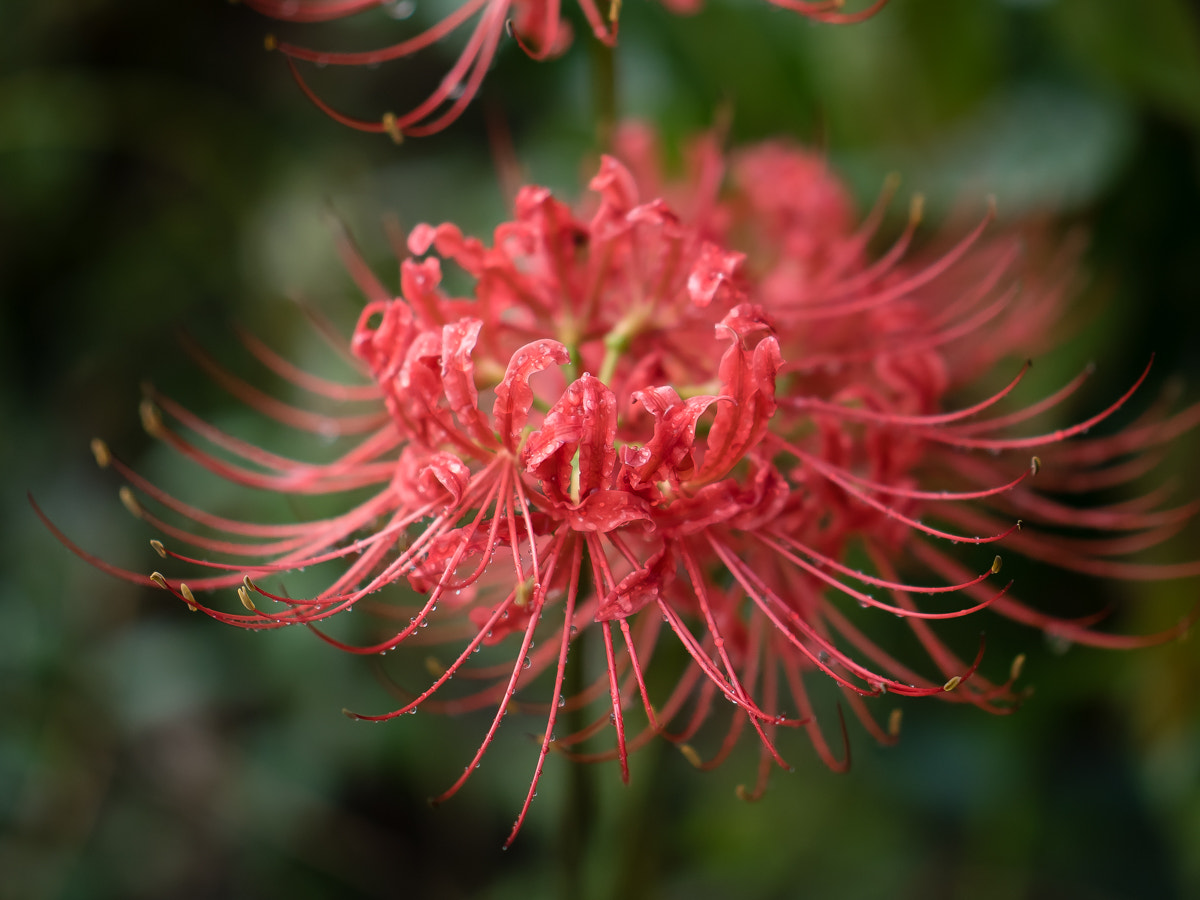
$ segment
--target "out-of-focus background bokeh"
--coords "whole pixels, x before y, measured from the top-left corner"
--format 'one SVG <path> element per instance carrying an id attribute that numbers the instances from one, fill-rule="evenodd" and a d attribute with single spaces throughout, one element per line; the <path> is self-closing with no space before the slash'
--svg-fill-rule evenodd
<path id="1" fill-rule="evenodd" d="M 250 500 L 206 482 L 139 430 L 139 382 L 149 378 L 211 419 L 280 450 L 290 445 L 219 391 L 181 351 L 180 330 L 252 373 L 232 335 L 243 324 L 305 364 L 336 372 L 293 300 L 300 299 L 347 327 L 362 304 L 332 251 L 330 211 L 345 221 L 389 280 L 387 228 L 447 219 L 485 235 L 506 211 L 491 148 L 500 122 L 529 178 L 575 197 L 592 140 L 589 38 L 574 8 L 577 39 L 565 58 L 537 65 L 507 40 L 477 103 L 444 134 L 400 146 L 338 127 L 303 99 L 278 56 L 262 52 L 267 31 L 334 50 L 398 41 L 448 8 L 450 0 L 406 0 L 340 26 L 287 29 L 221 0 L 6 0 L 0 8 L 0 456 L 4 474 L 0 551 L 0 896 L 13 898 L 546 897 L 561 893 L 560 841 L 571 771 L 555 756 L 525 831 L 509 853 L 499 851 L 533 769 L 536 722 L 511 717 L 494 752 L 459 797 L 433 811 L 424 802 L 461 772 L 487 724 L 419 715 L 377 727 L 349 721 L 338 710 L 387 704 L 370 664 L 326 647 L 305 631 L 246 633 L 188 613 L 176 602 L 101 575 L 65 551 L 32 515 L 27 490 L 89 551 L 140 571 L 155 567 L 147 529 L 120 508 L 112 475 L 96 469 L 87 444 L 97 434 L 144 473 L 228 513 L 254 513 Z M 656 122 L 670 147 L 729 111 L 733 142 L 786 134 L 825 149 L 867 206 L 890 171 L 927 196 L 933 219 L 959 209 L 976 216 L 995 193 L 1004 224 L 1036 220 L 1055 234 L 1089 233 L 1078 300 L 1086 323 L 1057 357 L 1037 360 L 1051 385 L 1094 358 L 1100 369 L 1075 410 L 1094 409 L 1129 383 L 1153 350 L 1159 356 L 1140 409 L 1178 380 L 1183 404 L 1200 398 L 1200 16 L 1187 0 L 896 0 L 868 25 L 819 28 L 757 0 L 710 0 L 701 14 L 683 19 L 646 0 L 626 0 L 617 59 L 620 112 Z M 801 741 L 760 804 L 738 801 L 734 787 L 753 777 L 753 746 L 712 775 L 698 772 L 668 745 L 635 756 L 632 787 L 622 788 L 614 764 L 586 769 L 583 794 L 591 823 L 583 862 L 586 897 L 1031 898 L 1190 898 L 1200 893 L 1200 650 L 1194 641 L 1129 653 L 1069 649 L 983 613 L 998 660 L 1023 650 L 1035 696 L 1011 718 L 933 702 L 905 704 L 904 740 L 885 751 L 853 728 L 854 765 L 849 775 L 831 775 Z M 434 86 L 456 53 L 453 41 L 377 70 L 305 70 L 329 97 L 365 117 L 412 106 Z M 1161 629 L 1196 603 L 1198 582 L 1107 586 L 1027 566 L 1020 589 L 1044 603 L 1082 591 L 1119 601 L 1122 628 Z M 1184 437 L 1156 473 L 1192 498 L 1200 489 Z M 1195 541 L 1170 548 L 1167 559 L 1200 558 Z"/>

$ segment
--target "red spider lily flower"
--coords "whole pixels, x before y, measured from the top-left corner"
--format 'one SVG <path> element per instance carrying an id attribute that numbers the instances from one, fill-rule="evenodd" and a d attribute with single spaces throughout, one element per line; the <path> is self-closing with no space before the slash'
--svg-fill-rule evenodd
<path id="1" fill-rule="evenodd" d="M 389 135 L 393 140 L 431 135 L 454 123 L 477 93 L 505 34 L 513 38 L 526 54 L 538 61 L 558 56 L 567 50 L 573 37 L 570 25 L 561 18 L 561 0 L 465 0 L 462 5 L 426 30 L 389 46 L 360 52 L 330 52 L 278 41 L 273 35 L 266 38 L 266 48 L 282 53 L 297 84 L 318 108 L 339 123 L 364 132 Z M 373 121 L 344 114 L 327 103 L 309 85 L 295 62 L 307 62 L 322 66 L 375 66 L 414 54 L 452 35 L 476 18 L 459 58 L 426 99 L 404 114 L 387 113 Z M 317 23 L 346 18 L 381 6 L 400 11 L 398 18 L 414 8 L 409 0 L 247 0 L 247 6 L 275 19 L 297 23 Z M 888 0 L 876 0 L 867 8 L 850 14 L 842 10 L 844 0 L 769 0 L 776 5 L 796 12 L 815 21 L 837 24 L 860 22 L 874 15 Z M 579 5 L 594 36 L 610 48 L 616 43 L 621 0 L 598 4 L 593 0 L 579 0 Z M 701 0 L 662 0 L 669 10 L 680 14 L 698 11 Z"/>
<path id="2" fill-rule="evenodd" d="M 311 464 L 268 453 L 207 423 L 173 400 L 152 392 L 141 407 L 145 428 L 193 461 L 236 484 L 291 494 L 368 493 L 339 516 L 269 526 L 220 517 L 166 494 L 96 442 L 97 460 L 122 475 L 125 505 L 162 532 L 158 555 L 208 572 L 190 579 L 118 570 L 60 538 L 91 563 L 131 581 L 156 585 L 220 621 L 256 630 L 304 625 L 335 646 L 359 654 L 383 654 L 403 643 L 454 647 L 449 663 L 428 657 L 434 681 L 387 712 L 353 716 L 378 722 L 418 710 L 495 711 L 478 749 L 440 801 L 466 783 L 511 708 L 538 714 L 544 723 L 528 793 L 508 841 L 519 831 L 551 750 L 578 760 L 615 759 L 628 779 L 628 753 L 658 735 L 677 742 L 688 759 L 705 769 L 721 762 L 748 727 L 762 748 L 755 797 L 780 754 L 780 731 L 803 729 L 828 766 L 844 769 L 849 757 L 830 745 L 810 691 L 827 684 L 880 742 L 894 741 L 899 719 L 880 725 L 866 700 L 885 694 L 936 697 L 1003 714 L 1019 701 L 1020 658 L 997 680 L 981 673 L 982 645 L 963 655 L 937 634 L 936 622 L 989 610 L 1071 641 L 1107 647 L 1136 647 L 1183 633 L 1190 621 L 1150 636 L 1113 635 L 1090 619 L 1063 619 L 1024 604 L 998 579 L 1000 556 L 969 568 L 961 553 L 997 544 L 1081 573 L 1135 579 L 1200 575 L 1200 564 L 1146 565 L 1126 558 L 1179 532 L 1200 506 L 1165 507 L 1160 493 L 1076 510 L 1059 497 L 1125 486 L 1155 464 L 1157 448 L 1200 420 L 1200 406 L 1170 416 L 1156 409 L 1114 435 L 1085 436 L 1129 401 L 1147 374 L 1109 405 L 1071 427 L 1028 435 L 1021 426 L 1075 393 L 1086 373 L 1048 397 L 1001 412 L 1018 393 L 1028 365 L 1013 364 L 1008 384 L 968 406 L 948 409 L 948 394 L 1040 342 L 1063 309 L 1064 280 L 1040 281 L 1019 262 L 1014 238 L 985 236 L 989 218 L 929 259 L 909 252 L 920 204 L 891 248 L 874 258 L 868 248 L 885 203 L 854 228 L 850 200 L 820 158 L 783 144 L 764 144 L 733 156 L 729 170 L 711 137 L 693 147 L 686 179 L 668 184 L 658 170 L 652 133 L 627 127 L 593 179 L 587 213 L 574 210 L 540 187 L 525 187 L 489 242 L 466 236 L 453 223 L 413 228 L 395 297 L 343 240 L 346 265 L 368 300 L 349 345 L 369 384 L 338 384 L 306 375 L 252 337 L 244 341 L 257 360 L 307 391 L 352 405 L 344 417 L 318 416 L 268 397 L 193 350 L 204 366 L 246 403 L 294 428 L 349 436 L 349 447 L 331 463 Z M 327 630 L 327 621 L 356 606 L 379 613 L 378 638 L 354 644 Z M 670 637 L 682 648 L 683 668 L 666 696 L 654 696 L 647 674 Z M 593 683 L 567 687 L 571 654 L 583 641 L 603 650 L 604 665 Z M 282 575 L 317 564 L 336 567 L 327 587 L 308 597 L 284 589 Z M 896 618 L 914 635 L 926 658 L 905 662 L 891 649 L 886 624 Z M 692 744 L 721 708 L 730 712 L 726 734 L 707 761 Z M 450 297 L 441 286 L 443 261 L 455 264 L 475 281 L 469 297 Z M 234 614 L 200 592 L 235 587 L 244 610 Z M 375 593 L 405 579 L 412 591 L 386 604 Z M 540 686 L 543 705 L 523 699 Z M 559 735 L 564 711 L 576 725 Z M 611 729 L 611 745 L 592 746 Z"/>

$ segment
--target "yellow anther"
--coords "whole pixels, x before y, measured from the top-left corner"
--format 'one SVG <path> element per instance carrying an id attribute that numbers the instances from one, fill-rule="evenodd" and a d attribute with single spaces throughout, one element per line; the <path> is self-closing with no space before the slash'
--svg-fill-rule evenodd
<path id="1" fill-rule="evenodd" d="M 436 657 L 432 655 L 425 656 L 424 664 L 426 669 L 433 677 L 438 678 L 445 674 L 446 669 Z"/>
<path id="2" fill-rule="evenodd" d="M 118 490 L 119 499 L 130 514 L 137 518 L 142 518 L 144 514 L 144 510 L 133 491 L 129 486 L 123 486 Z"/>
<path id="3" fill-rule="evenodd" d="M 959 686 L 962 680 L 962 677 L 956 675 L 947 681 L 943 686 L 943 690 L 946 692 L 952 692 Z"/>
<path id="4" fill-rule="evenodd" d="M 399 145 L 403 143 L 403 134 L 398 124 L 394 113 L 388 112 L 381 117 L 381 123 L 385 133 L 390 137 L 395 144 Z"/>
<path id="5" fill-rule="evenodd" d="M 256 611 L 256 606 L 248 590 L 243 586 L 239 586 L 237 590 L 238 597 L 244 607 L 250 612 Z"/>
<path id="6" fill-rule="evenodd" d="M 1042 464 L 1040 458 L 1037 456 L 1032 456 L 1030 464 L 1030 475 L 1036 476 L 1039 472 Z"/>
<path id="7" fill-rule="evenodd" d="M 998 555 L 996 555 L 991 566 L 990 570 L 992 574 L 997 574 L 1001 571 L 1002 565 L 1002 558 Z"/>
<path id="8" fill-rule="evenodd" d="M 692 764 L 694 767 L 699 768 L 703 765 L 703 761 L 700 755 L 692 745 L 685 743 L 679 745 L 678 749 L 688 762 Z"/>
<path id="9" fill-rule="evenodd" d="M 516 586 L 515 590 L 513 603 L 516 607 L 521 608 L 525 607 L 528 603 L 531 597 L 533 589 L 533 583 L 532 576 Z"/>
<path id="10" fill-rule="evenodd" d="M 753 793 L 746 788 L 744 784 L 738 784 L 735 789 L 735 793 L 739 800 L 749 803 L 755 803 L 762 799 L 762 795 Z"/>
<path id="11" fill-rule="evenodd" d="M 249 592 L 258 592 L 259 590 L 257 586 L 249 577 L 248 575 L 243 575 L 243 587 Z"/>
<path id="12" fill-rule="evenodd" d="M 900 732 L 902 721 L 902 709 L 896 708 L 891 711 L 888 718 L 887 733 L 892 737 L 898 737 Z"/>
<path id="13" fill-rule="evenodd" d="M 167 554 L 163 545 L 162 542 L 156 539 L 151 539 L 150 545 L 161 558 L 167 558 Z"/>
<path id="14" fill-rule="evenodd" d="M 110 465 L 112 457 L 109 449 L 106 443 L 100 438 L 93 438 L 90 443 L 90 448 L 97 464 L 101 468 L 106 468 Z"/>
<path id="15" fill-rule="evenodd" d="M 1025 654 L 1018 654 L 1014 659 L 1010 668 L 1010 676 L 1011 680 L 1015 681 L 1019 678 L 1026 660 Z"/>
<path id="16" fill-rule="evenodd" d="M 194 612 L 198 611 L 198 607 L 195 601 L 194 595 L 186 583 L 181 582 L 179 586 L 179 591 L 191 611 Z"/>
<path id="17" fill-rule="evenodd" d="M 278 46 L 278 42 L 276 36 L 273 34 L 269 33 L 264 36 L 264 49 L 269 52 L 276 50 Z"/>
<path id="18" fill-rule="evenodd" d="M 163 431 L 163 422 L 161 414 L 156 405 L 150 399 L 144 399 L 139 405 L 139 413 L 144 430 L 152 437 L 159 437 Z"/>
<path id="19" fill-rule="evenodd" d="M 170 589 L 165 577 L 159 571 L 154 571 L 149 576 L 150 580 L 154 582 L 159 588 L 166 590 Z"/>
<path id="20" fill-rule="evenodd" d="M 912 225 L 919 224 L 922 220 L 924 212 L 925 200 L 924 194 L 914 194 L 910 202 L 909 219 Z"/>
<path id="21" fill-rule="evenodd" d="M 608 16 L 610 23 L 615 23 L 618 21 L 622 3 L 622 0 L 612 0 L 609 10 L 609 16 Z"/>

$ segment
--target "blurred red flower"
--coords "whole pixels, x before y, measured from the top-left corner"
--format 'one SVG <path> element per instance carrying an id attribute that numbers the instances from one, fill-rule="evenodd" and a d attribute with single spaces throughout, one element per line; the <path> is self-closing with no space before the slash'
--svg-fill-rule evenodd
<path id="1" fill-rule="evenodd" d="M 400 42 L 373 50 L 354 52 L 331 52 L 279 41 L 268 35 L 266 46 L 283 54 L 297 83 L 315 105 L 336 121 L 358 130 L 391 136 L 397 143 L 404 137 L 426 136 L 442 130 L 456 120 L 478 92 L 504 34 L 511 36 L 532 59 L 543 60 L 563 54 L 573 39 L 571 25 L 561 18 L 561 0 L 468 0 L 428 29 Z M 427 99 L 400 116 L 390 112 L 373 121 L 346 115 L 327 103 L 311 88 L 296 65 L 296 60 L 323 66 L 371 67 L 415 54 L 452 35 L 474 18 L 478 17 L 456 62 Z M 413 14 L 417 5 L 411 0 L 246 0 L 247 6 L 269 17 L 292 23 L 320 23 L 345 18 L 380 7 L 403 19 Z M 840 24 L 863 21 L 878 12 L 889 0 L 876 0 L 860 12 L 844 13 L 842 0 L 768 0 L 774 4 L 820 22 Z M 594 36 L 609 47 L 616 43 L 621 0 L 598 4 L 593 0 L 577 0 Z M 663 0 L 664 5 L 673 12 L 686 14 L 699 10 L 702 0 Z"/>

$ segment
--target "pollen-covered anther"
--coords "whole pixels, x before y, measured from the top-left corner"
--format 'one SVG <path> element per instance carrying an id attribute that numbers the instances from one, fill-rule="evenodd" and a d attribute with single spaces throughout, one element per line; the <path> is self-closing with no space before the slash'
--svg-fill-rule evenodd
<path id="1" fill-rule="evenodd" d="M 697 750 L 690 744 L 684 743 L 679 745 L 678 749 L 688 762 L 698 769 L 704 764 L 702 758 Z"/>
<path id="2" fill-rule="evenodd" d="M 238 586 L 237 593 L 240 601 L 245 609 L 250 612 L 256 612 L 256 606 L 248 590 L 243 586 Z"/>
<path id="3" fill-rule="evenodd" d="M 990 570 L 992 574 L 997 574 L 1001 571 L 1002 565 L 1002 556 L 996 555 L 991 566 Z"/>
<path id="4" fill-rule="evenodd" d="M 532 595 L 533 587 L 533 581 L 531 577 L 516 586 L 513 604 L 521 609 L 527 605 Z"/>
<path id="5" fill-rule="evenodd" d="M 150 399 L 144 399 L 139 405 L 139 414 L 143 428 L 152 437 L 159 437 L 163 431 L 163 422 L 161 413 L 156 405 Z"/>
<path id="6" fill-rule="evenodd" d="M 144 514 L 144 510 L 133 491 L 128 485 L 121 487 L 118 492 L 119 499 L 128 512 L 136 518 L 142 518 Z"/>
<path id="7" fill-rule="evenodd" d="M 167 558 L 167 553 L 162 542 L 156 539 L 152 539 L 149 543 L 152 548 L 161 558 Z"/>
<path id="8" fill-rule="evenodd" d="M 179 591 L 184 600 L 192 612 L 198 611 L 198 606 L 195 601 L 194 595 L 186 583 L 181 582 L 179 586 Z"/>
<path id="9" fill-rule="evenodd" d="M 93 438 L 90 443 L 90 448 L 97 464 L 101 468 L 107 468 L 111 463 L 112 457 L 106 442 L 99 438 Z"/>
<path id="10" fill-rule="evenodd" d="M 962 677 L 956 675 L 947 681 L 943 686 L 943 690 L 946 692 L 952 692 L 959 686 L 962 681 Z"/>
<path id="11" fill-rule="evenodd" d="M 243 575 L 243 588 L 249 592 L 259 592 L 257 585 L 252 581 L 248 575 Z"/>
<path id="12" fill-rule="evenodd" d="M 169 586 L 164 576 L 159 571 L 154 571 L 149 576 L 150 580 L 163 590 L 170 590 Z"/>
<path id="13" fill-rule="evenodd" d="M 1039 457 L 1035 455 L 1036 456 L 1031 457 L 1030 468 L 1030 474 L 1035 476 L 1039 473 L 1042 463 Z"/>
<path id="14" fill-rule="evenodd" d="M 1010 679 L 1015 682 L 1019 678 L 1026 660 L 1026 656 L 1022 653 L 1017 655 L 1013 660 L 1010 669 Z"/>
<path id="15" fill-rule="evenodd" d="M 923 194 L 918 193 L 913 195 L 910 202 L 909 215 L 910 224 L 915 225 L 919 224 L 923 218 L 925 202 L 925 198 Z"/>
<path id="16" fill-rule="evenodd" d="M 887 731 L 888 735 L 894 738 L 899 736 L 902 723 L 903 711 L 899 708 L 894 708 L 889 715 L 887 726 Z"/>
<path id="17" fill-rule="evenodd" d="M 615 23 L 618 21 L 622 4 L 622 0 L 612 0 L 609 10 L 608 16 L 610 23 Z"/>
<path id="18" fill-rule="evenodd" d="M 395 114 L 391 112 L 383 113 L 381 120 L 381 124 L 385 133 L 389 136 L 394 143 L 398 145 L 402 144 L 404 139 L 402 130 L 399 126 Z"/>
<path id="19" fill-rule="evenodd" d="M 735 794 L 739 800 L 749 803 L 755 803 L 762 799 L 762 795 L 748 790 L 744 784 L 738 784 L 735 789 Z"/>

